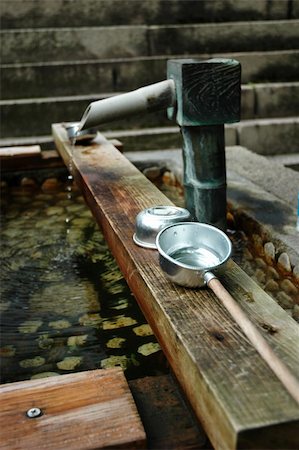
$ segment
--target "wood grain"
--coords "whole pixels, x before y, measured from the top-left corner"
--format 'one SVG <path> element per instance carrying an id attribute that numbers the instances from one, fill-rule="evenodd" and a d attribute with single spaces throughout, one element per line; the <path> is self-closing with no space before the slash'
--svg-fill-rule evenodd
<path id="1" fill-rule="evenodd" d="M 0 387 L 0 400 L 1 404 L 0 419 L 0 450 L 41 449 L 45 450 L 102 449 L 109 448 L 122 449 L 134 449 L 145 448 L 145 433 L 129 388 L 121 368 L 105 370 L 98 370 L 52 377 L 44 379 L 5 384 Z M 36 418 L 28 418 L 25 411 L 36 406 L 41 409 L 43 414 Z"/>
<path id="2" fill-rule="evenodd" d="M 187 289 L 173 285 L 164 276 L 159 267 L 157 252 L 137 247 L 132 240 L 135 216 L 144 207 L 172 203 L 156 188 L 110 144 L 104 142 L 100 145 L 76 148 L 73 161 L 75 178 L 82 190 L 86 200 L 103 231 L 106 239 L 129 285 L 159 341 L 181 385 L 214 446 L 218 449 L 253 448 L 292 448 L 298 448 L 298 437 L 296 432 L 299 422 L 299 407 L 253 347 L 213 293 L 205 289 L 197 290 Z M 232 263 L 221 279 L 229 291 L 295 375 L 299 373 L 298 325 L 270 297 L 251 280 L 247 288 L 248 277 Z M 52 128 L 58 150 L 67 164 L 70 157 L 70 147 L 63 127 L 57 124 Z M 274 322 L 279 326 L 279 333 L 268 333 L 261 324 Z M 248 301 L 249 296 L 254 298 L 253 303 Z"/>

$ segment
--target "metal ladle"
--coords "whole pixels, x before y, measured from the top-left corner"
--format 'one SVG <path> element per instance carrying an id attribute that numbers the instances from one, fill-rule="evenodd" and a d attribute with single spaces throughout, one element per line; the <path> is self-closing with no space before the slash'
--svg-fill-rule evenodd
<path id="1" fill-rule="evenodd" d="M 201 287 L 206 285 L 211 289 L 243 331 L 255 348 L 299 405 L 299 382 L 289 370 L 287 366 L 278 358 L 262 335 L 218 279 L 213 272 L 225 263 L 230 258 L 232 247 L 229 239 L 224 232 L 211 225 L 195 222 L 181 222 L 167 227 L 160 231 L 156 239 L 156 246 L 158 250 L 160 266 L 168 279 L 177 284 L 187 287 Z"/>

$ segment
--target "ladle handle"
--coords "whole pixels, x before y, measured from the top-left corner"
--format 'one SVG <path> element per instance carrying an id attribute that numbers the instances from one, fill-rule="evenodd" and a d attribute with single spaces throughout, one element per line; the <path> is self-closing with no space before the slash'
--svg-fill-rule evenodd
<path id="1" fill-rule="evenodd" d="M 295 376 L 290 371 L 286 365 L 281 361 L 255 326 L 249 319 L 233 298 L 216 277 L 209 273 L 208 272 L 206 279 L 207 285 L 215 294 L 243 331 L 244 333 L 262 357 L 291 395 L 297 402 L 299 405 L 299 383 Z"/>

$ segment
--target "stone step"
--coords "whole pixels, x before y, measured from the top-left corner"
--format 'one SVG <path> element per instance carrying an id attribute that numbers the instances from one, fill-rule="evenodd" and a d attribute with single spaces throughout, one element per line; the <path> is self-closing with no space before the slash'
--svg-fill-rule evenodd
<path id="1" fill-rule="evenodd" d="M 0 101 L 3 118 L 1 132 L 1 137 L 13 136 L 46 135 L 50 132 L 52 123 L 79 121 L 85 109 L 90 102 L 113 95 L 111 94 L 94 94 L 94 95 L 25 99 Z M 295 116 L 299 110 L 299 81 L 290 83 L 274 83 L 242 85 L 241 119 L 263 118 Z M 102 130 L 139 128 L 146 127 L 168 126 L 172 123 L 167 119 L 165 110 L 154 114 L 147 114 L 101 125 Z"/>
<path id="2" fill-rule="evenodd" d="M 1 68 L 1 76 L 2 86 L 6 86 L 2 91 L 3 99 L 7 99 L 47 97 L 50 92 L 53 97 L 76 95 L 90 95 L 90 93 L 127 91 L 165 79 L 168 56 L 159 56 L 155 57 L 111 59 L 92 61 L 79 61 L 20 64 L 3 64 Z M 189 55 L 189 57 L 204 59 L 215 57 L 235 58 L 242 64 L 242 83 L 256 82 L 297 81 L 299 70 L 299 50 L 285 50 L 285 51 L 202 54 Z M 181 58 L 185 55 L 173 55 L 172 58 Z"/>
<path id="3" fill-rule="evenodd" d="M 289 118 L 259 119 L 253 120 L 244 120 L 239 123 L 227 125 L 225 127 L 225 141 L 227 146 L 240 145 L 249 149 L 258 154 L 266 156 L 285 154 L 294 154 L 299 153 L 299 117 L 291 117 Z M 181 138 L 178 125 L 169 127 L 151 128 L 139 130 L 121 130 L 106 132 L 104 134 L 107 139 L 118 139 L 123 143 L 125 151 L 138 151 L 177 148 L 181 148 Z"/>
<path id="4" fill-rule="evenodd" d="M 225 138 L 226 146 L 241 145 L 258 154 L 266 156 L 287 155 L 290 160 L 291 155 L 299 155 L 299 117 L 291 117 L 289 118 L 259 119 L 253 120 L 244 120 L 239 123 L 225 126 Z M 178 126 L 144 128 L 139 130 L 120 130 L 104 131 L 104 134 L 107 139 L 120 141 L 123 145 L 126 152 L 149 151 L 149 156 L 151 151 L 163 149 L 172 149 L 181 148 L 182 142 Z M 40 145 L 42 149 L 53 149 L 54 146 L 51 134 L 46 135 L 14 137 L 0 138 L 0 147 L 31 145 Z"/>
<path id="5" fill-rule="evenodd" d="M 2 0 L 0 16 L 2 29 L 9 28 L 24 28 L 24 26 L 32 28 L 51 27 L 65 27 L 66 25 L 74 27 L 83 26 L 126 25 L 189 23 L 215 22 L 243 20 L 269 20 L 299 18 L 299 9 L 298 0 L 244 0 L 240 1 L 230 0 L 223 1 L 219 0 L 142 0 L 108 0 L 80 0 Z"/>
<path id="6" fill-rule="evenodd" d="M 299 20 L 286 20 L 282 21 L 266 21 L 184 25 L 152 26 L 85 27 L 69 28 L 31 29 L 5 30 L 1 31 L 2 51 L 1 64 L 46 62 L 55 61 L 69 61 L 96 60 L 110 58 L 118 58 L 141 57 L 161 55 L 170 56 L 176 54 L 186 55 L 199 53 L 236 52 L 281 50 L 289 50 L 299 48 Z"/>

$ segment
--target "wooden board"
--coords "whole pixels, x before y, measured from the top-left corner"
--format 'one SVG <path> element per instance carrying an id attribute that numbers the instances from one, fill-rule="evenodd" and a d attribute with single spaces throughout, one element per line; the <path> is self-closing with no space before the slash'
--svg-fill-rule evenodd
<path id="1" fill-rule="evenodd" d="M 134 402 L 122 370 L 117 368 L 106 370 L 97 370 L 42 379 L 7 384 L 0 387 L 0 449 L 12 450 L 35 449 L 49 450 L 100 449 L 112 448 L 119 449 L 134 449 L 145 448 L 145 433 Z M 29 419 L 26 414 L 29 409 L 35 407 L 41 408 L 43 414 L 39 417 Z"/>
<path id="2" fill-rule="evenodd" d="M 73 156 L 74 175 L 96 219 L 101 226 L 106 239 L 129 285 L 160 343 L 195 412 L 202 423 L 212 443 L 217 449 L 254 448 L 298 448 L 299 407 L 248 341 L 211 291 L 204 289 L 192 290 L 173 285 L 164 276 L 159 267 L 157 251 L 137 247 L 132 240 L 136 215 L 144 207 L 172 203 L 110 144 L 103 140 L 102 144 L 85 147 L 76 147 Z M 299 373 L 298 325 L 261 289 L 238 267 L 232 262 L 221 278 L 228 290 L 245 310 L 274 349 L 295 374 Z M 52 127 L 56 145 L 66 164 L 70 161 L 71 150 L 64 128 L 58 124 Z M 277 332 L 269 334 L 264 323 L 277 327 Z"/>

